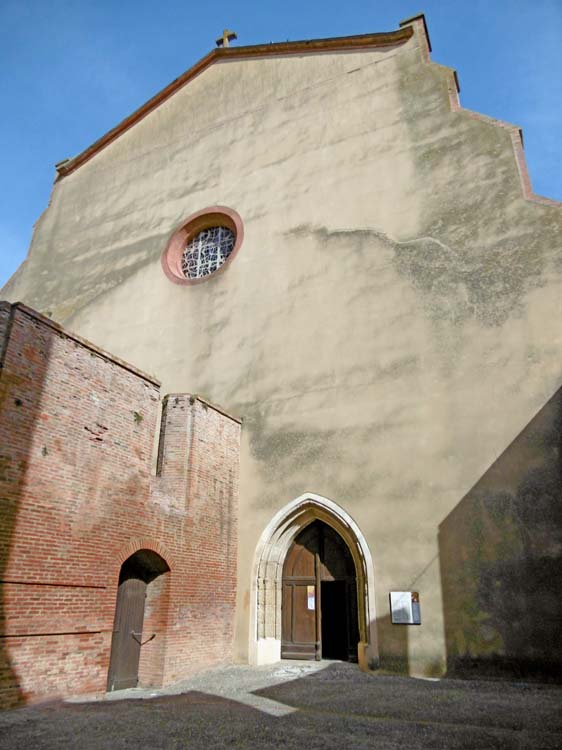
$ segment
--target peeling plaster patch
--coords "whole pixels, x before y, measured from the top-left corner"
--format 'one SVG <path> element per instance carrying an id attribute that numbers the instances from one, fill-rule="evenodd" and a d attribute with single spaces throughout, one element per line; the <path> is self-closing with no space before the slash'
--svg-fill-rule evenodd
<path id="1" fill-rule="evenodd" d="M 432 236 L 419 237 L 398 241 L 375 229 L 335 230 L 307 225 L 298 225 L 285 234 L 301 238 L 307 235 L 313 237 L 330 252 L 341 251 L 343 245 L 355 252 L 367 256 L 380 252 L 380 242 L 384 243 L 392 252 L 392 261 L 399 275 L 406 278 L 423 297 L 424 307 L 434 321 L 446 321 L 455 325 L 472 318 L 487 327 L 502 325 L 511 315 L 523 313 L 523 299 L 526 292 L 543 284 L 544 263 L 539 253 L 530 260 L 526 251 L 516 244 L 515 238 L 499 240 L 491 247 L 487 246 L 478 253 L 468 249 L 453 247 Z"/>
<path id="2" fill-rule="evenodd" d="M 405 58 L 401 58 L 400 98 L 403 104 L 404 120 L 415 168 L 412 185 L 420 204 L 420 226 L 417 253 L 411 254 L 411 238 L 405 237 L 397 256 L 397 269 L 411 278 L 416 288 L 422 290 L 432 317 L 459 323 L 471 317 L 487 328 L 500 326 L 511 316 L 523 313 L 524 297 L 531 289 L 544 286 L 549 282 L 547 264 L 551 257 L 560 257 L 562 225 L 552 209 L 525 200 L 510 133 L 493 122 L 475 119 L 469 111 L 451 111 L 448 90 L 451 70 L 433 65 L 412 69 Z"/>
<path id="3" fill-rule="evenodd" d="M 498 243 L 477 258 L 431 237 L 425 237 L 395 244 L 395 261 L 398 272 L 410 279 L 415 288 L 424 293 L 426 307 L 433 318 L 447 320 L 453 323 L 461 323 L 472 317 L 485 326 L 498 326 L 504 323 L 510 315 L 523 313 L 523 297 L 527 291 L 544 283 L 541 279 L 542 267 L 537 259 L 531 266 L 523 261 L 521 250 L 510 241 Z"/>

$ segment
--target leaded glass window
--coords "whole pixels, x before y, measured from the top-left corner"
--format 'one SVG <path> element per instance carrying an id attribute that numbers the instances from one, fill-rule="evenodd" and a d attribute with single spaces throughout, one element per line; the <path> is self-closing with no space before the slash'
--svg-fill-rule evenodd
<path id="1" fill-rule="evenodd" d="M 182 255 L 181 262 L 182 272 L 187 279 L 196 279 L 204 277 L 216 271 L 227 259 L 234 248 L 235 240 L 235 233 L 225 226 L 216 226 L 202 230 L 188 242 Z"/>

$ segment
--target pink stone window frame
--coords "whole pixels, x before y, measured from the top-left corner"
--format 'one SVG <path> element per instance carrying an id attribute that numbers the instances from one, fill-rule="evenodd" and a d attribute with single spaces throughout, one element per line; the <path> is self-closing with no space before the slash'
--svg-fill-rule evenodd
<path id="1" fill-rule="evenodd" d="M 168 279 L 176 284 L 189 286 L 201 283 L 214 278 L 225 270 L 235 257 L 243 241 L 243 226 L 242 221 L 238 213 L 232 209 L 222 206 L 212 206 L 195 213 L 188 217 L 179 228 L 174 231 L 161 257 L 162 268 Z M 228 258 L 217 270 L 212 273 L 197 279 L 186 278 L 183 273 L 181 263 L 183 253 L 189 241 L 202 231 L 217 226 L 224 226 L 231 230 L 235 237 L 234 246 Z"/>

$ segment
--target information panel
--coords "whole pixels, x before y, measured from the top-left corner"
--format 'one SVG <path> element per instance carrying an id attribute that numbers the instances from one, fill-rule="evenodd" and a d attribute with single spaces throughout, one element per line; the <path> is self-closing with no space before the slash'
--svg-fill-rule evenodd
<path id="1" fill-rule="evenodd" d="M 390 593 L 390 598 L 391 620 L 392 624 L 421 625 L 421 614 L 419 596 L 419 592 L 412 592 L 396 591 Z"/>

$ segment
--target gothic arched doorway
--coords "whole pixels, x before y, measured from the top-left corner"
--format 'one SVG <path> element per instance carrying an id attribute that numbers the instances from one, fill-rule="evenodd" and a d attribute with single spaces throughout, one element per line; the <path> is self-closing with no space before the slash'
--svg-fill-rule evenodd
<path id="1" fill-rule="evenodd" d="M 139 678 L 139 665 L 143 640 L 143 627 L 145 623 L 145 606 L 148 599 L 152 610 L 161 610 L 154 619 L 161 622 L 165 619 L 166 600 L 163 574 L 169 572 L 170 568 L 161 556 L 149 549 L 141 549 L 125 560 L 121 567 L 118 588 L 108 676 L 108 690 L 112 691 L 137 686 Z"/>
<path id="2" fill-rule="evenodd" d="M 344 544 L 352 559 L 356 583 L 357 625 L 358 633 L 357 656 L 360 667 L 365 670 L 379 663 L 376 624 L 373 562 L 367 542 L 353 518 L 340 506 L 327 498 L 311 493 L 306 493 L 295 499 L 279 510 L 264 530 L 258 543 L 254 559 L 250 629 L 249 658 L 254 665 L 273 663 L 281 658 L 283 633 L 283 569 L 292 545 L 302 532 L 316 522 L 323 522 Z M 331 593 L 325 585 L 324 600 L 329 599 Z M 320 598 L 322 585 L 320 580 Z"/>
<path id="3" fill-rule="evenodd" d="M 359 636 L 357 610 L 357 584 L 355 567 L 351 553 L 345 542 L 335 530 L 318 519 L 305 527 L 294 540 L 286 556 L 283 567 L 282 590 L 282 633 L 281 658 L 310 659 L 332 658 L 356 662 Z"/>

